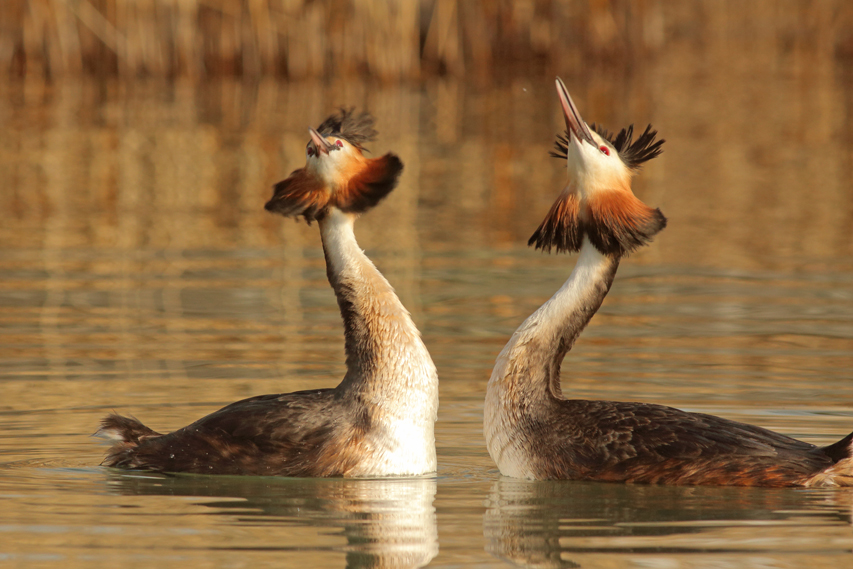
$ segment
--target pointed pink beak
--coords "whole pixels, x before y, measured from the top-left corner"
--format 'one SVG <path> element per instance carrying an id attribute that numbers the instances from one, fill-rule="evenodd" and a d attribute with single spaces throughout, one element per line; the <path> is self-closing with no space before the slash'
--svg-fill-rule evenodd
<path id="1" fill-rule="evenodd" d="M 580 115 L 568 92 L 562 80 L 557 76 L 556 83 L 558 93 L 561 103 L 567 130 L 572 135 L 580 142 L 587 142 L 595 146 L 596 144 L 591 135 L 589 128 Z"/>
<path id="2" fill-rule="evenodd" d="M 316 149 L 318 157 L 321 152 L 328 155 L 330 150 L 336 148 L 335 145 L 329 142 L 317 131 L 313 128 L 309 128 L 309 133 L 311 137 L 311 141 Z"/>

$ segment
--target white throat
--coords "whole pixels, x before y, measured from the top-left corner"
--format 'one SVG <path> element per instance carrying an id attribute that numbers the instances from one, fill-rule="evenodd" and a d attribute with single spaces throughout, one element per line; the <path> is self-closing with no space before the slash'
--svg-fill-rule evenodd
<path id="1" fill-rule="evenodd" d="M 375 439 L 371 443 L 380 449 L 377 469 L 396 474 L 420 474 L 434 471 L 436 467 L 434 433 L 438 402 L 438 381 L 436 369 L 415 325 L 390 285 L 358 246 L 353 230 L 354 216 L 332 207 L 320 222 L 322 239 L 326 255 L 329 279 L 336 293 L 344 321 L 346 341 L 347 374 L 337 389 L 346 397 L 360 402 L 382 428 L 372 429 Z"/>

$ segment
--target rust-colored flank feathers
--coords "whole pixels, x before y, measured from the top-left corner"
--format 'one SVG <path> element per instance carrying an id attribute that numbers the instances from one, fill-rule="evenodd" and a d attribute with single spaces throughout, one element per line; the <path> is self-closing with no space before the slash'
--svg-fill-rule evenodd
<path id="1" fill-rule="evenodd" d="M 200 419 L 191 425 L 167 434 L 156 433 L 135 419 L 112 414 L 103 419 L 99 433 L 108 433 L 116 441 L 104 461 L 105 465 L 118 468 L 202 474 L 332 477 L 351 476 L 360 461 L 371 454 L 365 447 L 364 429 L 356 423 L 349 425 L 349 416 L 335 420 L 336 430 L 326 424 L 328 411 L 341 411 L 334 406 L 334 389 L 320 389 L 286 394 L 264 395 L 236 402 Z"/>

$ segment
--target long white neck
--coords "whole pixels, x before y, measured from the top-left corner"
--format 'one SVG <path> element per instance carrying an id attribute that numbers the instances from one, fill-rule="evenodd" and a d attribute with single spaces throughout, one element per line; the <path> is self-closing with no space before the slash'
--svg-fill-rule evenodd
<path id="1" fill-rule="evenodd" d="M 327 275 L 336 295 L 344 323 L 347 374 L 337 389 L 350 393 L 365 405 L 381 407 L 381 414 L 408 414 L 412 419 L 431 423 L 435 421 L 438 393 L 438 383 L 436 369 L 415 325 L 391 286 L 357 244 L 353 229 L 355 216 L 331 207 L 329 211 L 319 222 L 327 266 Z"/>
<path id="2" fill-rule="evenodd" d="M 602 255 L 584 235 L 578 260 L 568 279 L 561 288 L 517 329 L 498 357 L 487 387 L 484 420 L 485 434 L 490 452 L 505 474 L 500 458 L 506 448 L 511 446 L 517 423 L 522 420 L 522 410 L 526 418 L 547 412 L 550 400 L 561 399 L 560 372 L 563 359 L 599 307 L 608 292 L 618 267 L 618 257 Z"/>
<path id="3" fill-rule="evenodd" d="M 549 394 L 557 398 L 561 397 L 560 380 L 560 367 L 563 359 L 585 327 L 599 308 L 609 290 L 618 267 L 618 258 L 603 255 L 584 237 L 578 260 L 571 274 L 559 290 L 527 319 L 522 324 L 515 332 L 498 357 L 489 383 L 517 384 L 515 388 L 542 396 Z"/>

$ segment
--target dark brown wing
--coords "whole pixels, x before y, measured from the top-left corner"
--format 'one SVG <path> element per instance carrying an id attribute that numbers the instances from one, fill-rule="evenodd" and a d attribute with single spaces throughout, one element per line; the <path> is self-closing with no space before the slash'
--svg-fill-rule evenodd
<path id="1" fill-rule="evenodd" d="M 690 413 L 659 405 L 598 401 L 567 400 L 555 402 L 560 404 L 559 421 L 545 427 L 544 431 L 553 433 L 552 441 L 561 449 L 547 478 L 574 478 L 645 483 L 786 486 L 801 484 L 808 476 L 835 462 L 816 446 L 759 427 L 700 413 Z"/>
<path id="2" fill-rule="evenodd" d="M 359 456 L 366 420 L 356 424 L 340 418 L 353 416 L 339 407 L 347 404 L 337 399 L 332 388 L 279 395 L 264 395 L 233 403 L 181 429 L 162 436 L 145 438 L 137 444 L 118 443 L 105 461 L 108 466 L 159 471 L 213 474 L 303 476 L 343 476 L 353 467 Z"/>

